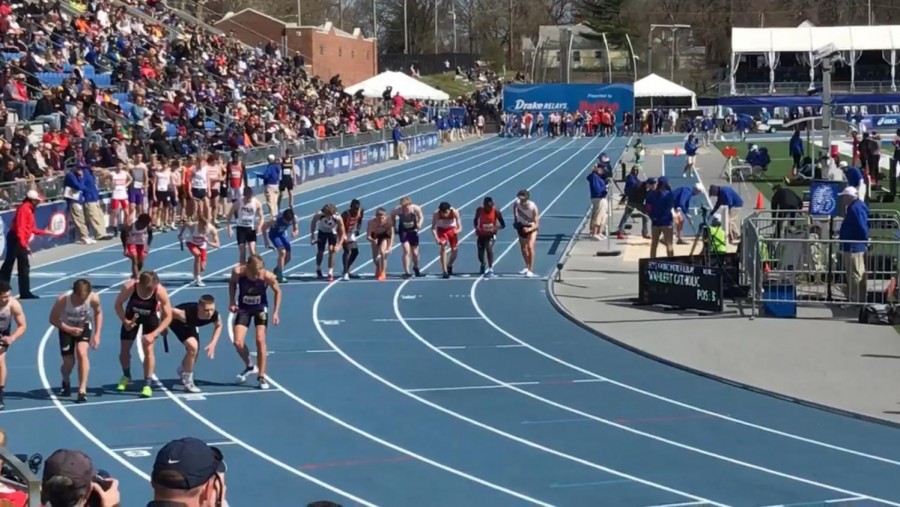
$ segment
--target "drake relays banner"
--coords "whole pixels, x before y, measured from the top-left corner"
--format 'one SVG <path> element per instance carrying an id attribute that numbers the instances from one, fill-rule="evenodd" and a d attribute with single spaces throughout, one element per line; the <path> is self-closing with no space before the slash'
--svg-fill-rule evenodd
<path id="1" fill-rule="evenodd" d="M 577 84 L 508 84 L 503 87 L 503 110 L 510 113 L 539 112 L 545 113 L 556 112 L 592 111 L 602 108 L 607 108 L 616 113 L 617 118 L 620 123 L 624 112 L 634 112 L 634 93 L 632 84 L 619 83 L 607 84 L 591 84 L 579 83 Z"/>

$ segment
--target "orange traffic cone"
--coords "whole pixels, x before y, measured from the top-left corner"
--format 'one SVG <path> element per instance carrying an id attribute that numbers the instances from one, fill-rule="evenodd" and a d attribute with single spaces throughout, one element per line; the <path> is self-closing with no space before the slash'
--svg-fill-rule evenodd
<path id="1" fill-rule="evenodd" d="M 756 204 L 755 209 L 757 210 L 761 210 L 765 209 L 764 206 L 764 202 L 763 197 L 761 193 L 758 193 L 756 201 Z"/>

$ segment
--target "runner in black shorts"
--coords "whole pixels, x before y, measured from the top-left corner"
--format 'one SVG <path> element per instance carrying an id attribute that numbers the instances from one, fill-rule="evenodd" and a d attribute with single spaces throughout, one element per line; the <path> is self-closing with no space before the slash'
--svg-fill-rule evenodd
<path id="1" fill-rule="evenodd" d="M 79 364 L 78 375 L 78 390 L 77 403 L 85 403 L 89 368 L 88 351 L 89 347 L 95 349 L 99 348 L 103 318 L 99 295 L 93 292 L 90 281 L 82 278 L 74 282 L 72 289 L 58 297 L 51 311 L 50 323 L 59 330 L 60 351 L 62 358 L 62 388 L 59 393 L 60 397 L 71 397 L 70 375 L 74 369 L 76 358 Z"/>
<path id="2" fill-rule="evenodd" d="M 288 204 L 287 208 L 293 208 L 293 191 L 295 183 L 294 167 L 295 169 L 294 161 L 291 150 L 285 150 L 285 155 L 282 159 L 281 164 L 281 178 L 278 187 L 278 198 L 279 208 L 281 207 L 281 203 L 284 191 L 287 191 L 288 197 Z"/>
<path id="3" fill-rule="evenodd" d="M 248 253 L 255 256 L 256 250 L 257 235 L 261 230 L 264 219 L 261 202 L 253 196 L 253 188 L 244 186 L 242 198 L 234 202 L 228 216 L 228 235 L 232 236 L 231 220 L 235 219 L 237 223 L 235 233 L 239 251 L 239 261 L 242 265 L 246 260 Z"/>
<path id="4" fill-rule="evenodd" d="M 125 391 L 131 380 L 131 349 L 140 329 L 142 336 L 141 345 L 144 353 L 143 370 L 145 383 L 141 392 L 141 397 L 148 398 L 152 396 L 152 382 L 155 366 L 154 342 L 163 330 L 167 329 L 172 319 L 172 309 L 166 289 L 160 284 L 158 276 L 153 271 L 144 271 L 137 280 L 127 280 L 115 302 L 115 310 L 122 323 L 120 334 L 120 351 L 119 358 L 123 373 L 117 387 L 118 392 Z"/>
<path id="5" fill-rule="evenodd" d="M 25 334 L 27 327 L 26 317 L 19 300 L 13 297 L 10 284 L 6 281 L 0 281 L 0 410 L 4 409 L 4 388 L 7 378 L 7 353 L 9 346 Z M 15 330 L 12 329 L 15 323 Z"/>
<path id="6" fill-rule="evenodd" d="M 373 263 L 376 269 L 375 274 L 377 280 L 386 280 L 386 275 L 387 257 L 392 247 L 393 235 L 393 228 L 391 223 L 384 208 L 378 208 L 374 217 L 367 223 L 367 238 L 370 242 L 372 247 Z"/>
<path id="7" fill-rule="evenodd" d="M 248 376 L 254 373 L 258 373 L 258 384 L 260 389 L 270 389 L 265 377 L 267 356 L 266 331 L 268 323 L 268 308 L 267 289 L 272 288 L 274 299 L 274 309 L 272 315 L 272 323 L 279 325 L 279 313 L 281 301 L 281 290 L 273 273 L 266 271 L 261 256 L 253 255 L 248 260 L 247 264 L 236 266 L 232 272 L 229 284 L 229 310 L 235 314 L 233 332 L 234 346 L 244 365 L 244 370 L 236 377 L 239 383 L 245 382 Z M 251 324 L 256 328 L 257 362 L 255 366 L 251 360 L 249 348 L 245 344 L 246 335 Z"/>
<path id="8" fill-rule="evenodd" d="M 321 268 L 321 264 L 327 247 L 328 251 L 328 282 L 335 280 L 333 272 L 336 254 L 340 246 L 342 246 L 346 235 L 346 231 L 343 220 L 336 207 L 332 204 L 327 204 L 313 217 L 310 228 L 310 241 L 317 246 L 316 263 L 316 270 L 317 278 L 322 279 L 324 278 Z"/>
<path id="9" fill-rule="evenodd" d="M 194 367 L 199 356 L 199 328 L 211 324 L 215 324 L 209 344 L 205 348 L 208 358 L 213 360 L 216 345 L 223 327 L 216 307 L 215 298 L 211 295 L 202 295 L 197 302 L 190 302 L 182 303 L 174 307 L 172 312 L 173 316 L 169 329 L 185 347 L 185 356 L 176 371 L 181 378 L 184 391 L 190 393 L 198 393 L 202 391 L 195 385 L 193 378 Z"/>

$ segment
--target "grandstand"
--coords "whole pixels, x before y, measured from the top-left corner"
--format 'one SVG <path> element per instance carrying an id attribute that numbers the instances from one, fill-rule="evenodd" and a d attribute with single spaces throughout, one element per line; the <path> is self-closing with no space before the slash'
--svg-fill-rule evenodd
<path id="1" fill-rule="evenodd" d="M 817 27 L 807 23 L 795 28 L 732 28 L 732 48 L 729 82 L 720 84 L 719 95 L 759 95 L 772 94 L 801 95 L 821 81 L 821 72 L 812 54 L 818 49 L 831 42 L 840 51 L 846 63 L 837 67 L 833 75 L 833 89 L 835 93 L 896 93 L 896 70 L 900 45 L 900 26 L 863 26 Z"/>
<path id="2" fill-rule="evenodd" d="M 0 6 L 0 31 L 2 56 L 0 82 L 3 87 L 5 111 L 1 123 L 19 161 L 26 157 L 30 147 L 46 143 L 54 147 L 59 162 L 39 163 L 39 172 L 24 162 L 0 181 L 7 186 L 3 193 L 4 200 L 17 200 L 18 192 L 34 185 L 21 182 L 53 177 L 83 158 L 91 143 L 108 155 L 112 139 L 126 140 L 130 151 L 141 150 L 167 159 L 201 151 L 240 151 L 246 165 L 261 163 L 271 154 L 280 155 L 288 147 L 294 155 L 382 140 L 389 125 L 389 110 L 342 94 L 344 83 L 308 75 L 302 57 L 281 55 L 276 47 L 252 48 L 160 2 L 126 4 L 117 0 L 90 0 L 86 3 L 19 2 Z M 399 117 L 402 125 L 415 119 Z"/>

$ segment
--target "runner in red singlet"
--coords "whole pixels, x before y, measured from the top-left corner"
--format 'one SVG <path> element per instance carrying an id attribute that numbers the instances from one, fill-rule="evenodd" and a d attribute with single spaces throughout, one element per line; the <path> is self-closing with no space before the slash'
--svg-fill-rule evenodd
<path id="1" fill-rule="evenodd" d="M 227 165 L 226 170 L 227 176 L 228 196 L 228 200 L 231 204 L 242 198 L 242 186 L 249 186 L 248 179 L 244 165 L 240 160 L 239 152 L 233 151 L 231 160 Z"/>
<path id="2" fill-rule="evenodd" d="M 501 229 L 505 228 L 505 222 L 500 210 L 495 207 L 492 197 L 485 197 L 482 206 L 477 208 L 474 220 L 474 225 L 477 237 L 477 253 L 480 264 L 480 273 L 487 278 L 494 276 L 493 269 L 494 255 L 493 248 L 497 231 Z"/>
<path id="3" fill-rule="evenodd" d="M 449 278 L 452 274 L 453 265 L 456 259 L 458 251 L 458 236 L 462 229 L 462 224 L 459 212 L 447 202 L 441 202 L 437 211 L 433 214 L 432 229 L 433 236 L 436 242 L 440 247 L 440 261 L 444 278 Z M 447 252 L 448 246 L 450 251 L 448 256 Z"/>

